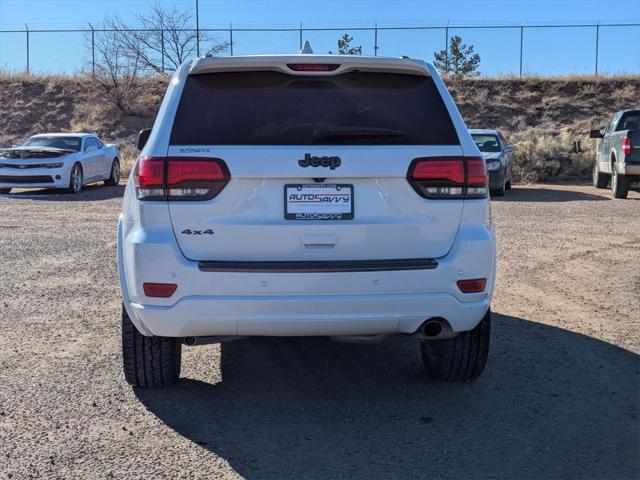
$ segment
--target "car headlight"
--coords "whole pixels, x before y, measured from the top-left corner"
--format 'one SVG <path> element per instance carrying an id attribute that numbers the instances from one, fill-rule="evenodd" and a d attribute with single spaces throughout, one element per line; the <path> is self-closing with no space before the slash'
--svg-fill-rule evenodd
<path id="1" fill-rule="evenodd" d="M 52 163 L 46 164 L 46 168 L 59 168 L 63 167 L 63 163 L 61 162 L 57 163 Z"/>
<path id="2" fill-rule="evenodd" d="M 487 162 L 487 170 L 490 171 L 497 171 L 500 169 L 501 165 L 502 164 L 498 161 Z"/>

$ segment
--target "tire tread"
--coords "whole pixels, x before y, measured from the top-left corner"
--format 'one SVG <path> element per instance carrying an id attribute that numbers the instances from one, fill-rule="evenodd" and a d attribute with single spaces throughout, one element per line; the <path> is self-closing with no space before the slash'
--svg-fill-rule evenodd
<path id="1" fill-rule="evenodd" d="M 181 352 L 181 345 L 179 339 L 175 338 L 153 336 L 149 337 L 141 334 L 133 324 L 123 306 L 122 311 L 122 344 L 123 368 L 126 381 L 132 386 L 145 388 L 169 386 L 177 382 L 180 374 Z"/>
<path id="2" fill-rule="evenodd" d="M 469 381 L 479 377 L 482 373 L 487 361 L 490 342 L 490 322 L 491 314 L 489 310 L 484 318 L 473 330 L 462 332 L 450 339 L 436 340 L 429 340 L 422 342 L 421 347 L 422 358 L 426 369 L 427 375 L 434 380 L 449 382 Z"/>

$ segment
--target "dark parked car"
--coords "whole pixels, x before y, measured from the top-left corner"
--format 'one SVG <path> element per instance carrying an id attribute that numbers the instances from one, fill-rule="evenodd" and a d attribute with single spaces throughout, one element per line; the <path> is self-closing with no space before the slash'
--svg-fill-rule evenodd
<path id="1" fill-rule="evenodd" d="M 503 196 L 506 190 L 511 189 L 512 177 L 512 165 L 511 154 L 513 150 L 504 137 L 498 130 L 476 129 L 468 130 L 486 162 L 487 170 L 489 177 L 489 185 L 492 196 Z"/>

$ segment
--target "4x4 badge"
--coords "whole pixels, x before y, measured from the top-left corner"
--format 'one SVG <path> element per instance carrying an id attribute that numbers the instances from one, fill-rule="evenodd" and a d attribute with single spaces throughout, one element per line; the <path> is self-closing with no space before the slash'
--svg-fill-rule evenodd
<path id="1" fill-rule="evenodd" d="M 340 157 L 336 156 L 327 157 L 327 156 L 320 157 L 312 156 L 308 153 L 306 153 L 303 159 L 298 160 L 298 164 L 302 167 L 310 167 L 308 166 L 317 167 L 321 166 L 324 167 L 328 167 L 333 170 L 341 165 L 341 161 Z"/>
<path id="2" fill-rule="evenodd" d="M 186 229 L 181 232 L 181 234 L 190 235 L 214 235 L 214 231 L 209 229 L 205 230 L 196 230 Z"/>

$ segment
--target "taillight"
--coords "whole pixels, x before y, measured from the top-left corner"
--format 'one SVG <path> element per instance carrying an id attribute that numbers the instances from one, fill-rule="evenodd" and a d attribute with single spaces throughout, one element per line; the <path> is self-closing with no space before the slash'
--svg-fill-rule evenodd
<path id="1" fill-rule="evenodd" d="M 339 68 L 340 64 L 287 64 L 288 68 L 294 71 L 322 72 L 334 71 Z"/>
<path id="2" fill-rule="evenodd" d="M 486 284 L 486 278 L 481 278 L 477 279 L 459 280 L 457 283 L 458 287 L 462 293 L 479 293 L 484 291 Z"/>
<path id="3" fill-rule="evenodd" d="M 134 176 L 138 198 L 142 200 L 207 200 L 213 198 L 219 194 L 228 182 L 230 177 L 228 169 L 225 163 L 219 159 L 184 157 L 140 157 L 135 165 Z"/>
<path id="4" fill-rule="evenodd" d="M 622 144 L 622 153 L 625 154 L 630 154 L 631 152 L 631 139 L 628 137 L 627 137 L 623 139 Z"/>
<path id="5" fill-rule="evenodd" d="M 459 198 L 486 198 L 488 177 L 486 171 L 486 162 L 480 157 L 429 157 L 415 159 L 410 166 L 407 176 L 408 180 L 418 194 L 426 198 L 444 199 Z"/>
<path id="6" fill-rule="evenodd" d="M 157 283 L 143 283 L 143 288 L 145 296 L 152 297 L 167 298 L 172 296 L 175 292 L 177 288 L 177 284 Z"/>
<path id="7" fill-rule="evenodd" d="M 164 159 L 145 156 L 138 158 L 134 170 L 134 179 L 137 195 L 139 199 L 150 200 L 161 200 L 165 199 L 164 176 Z"/>

